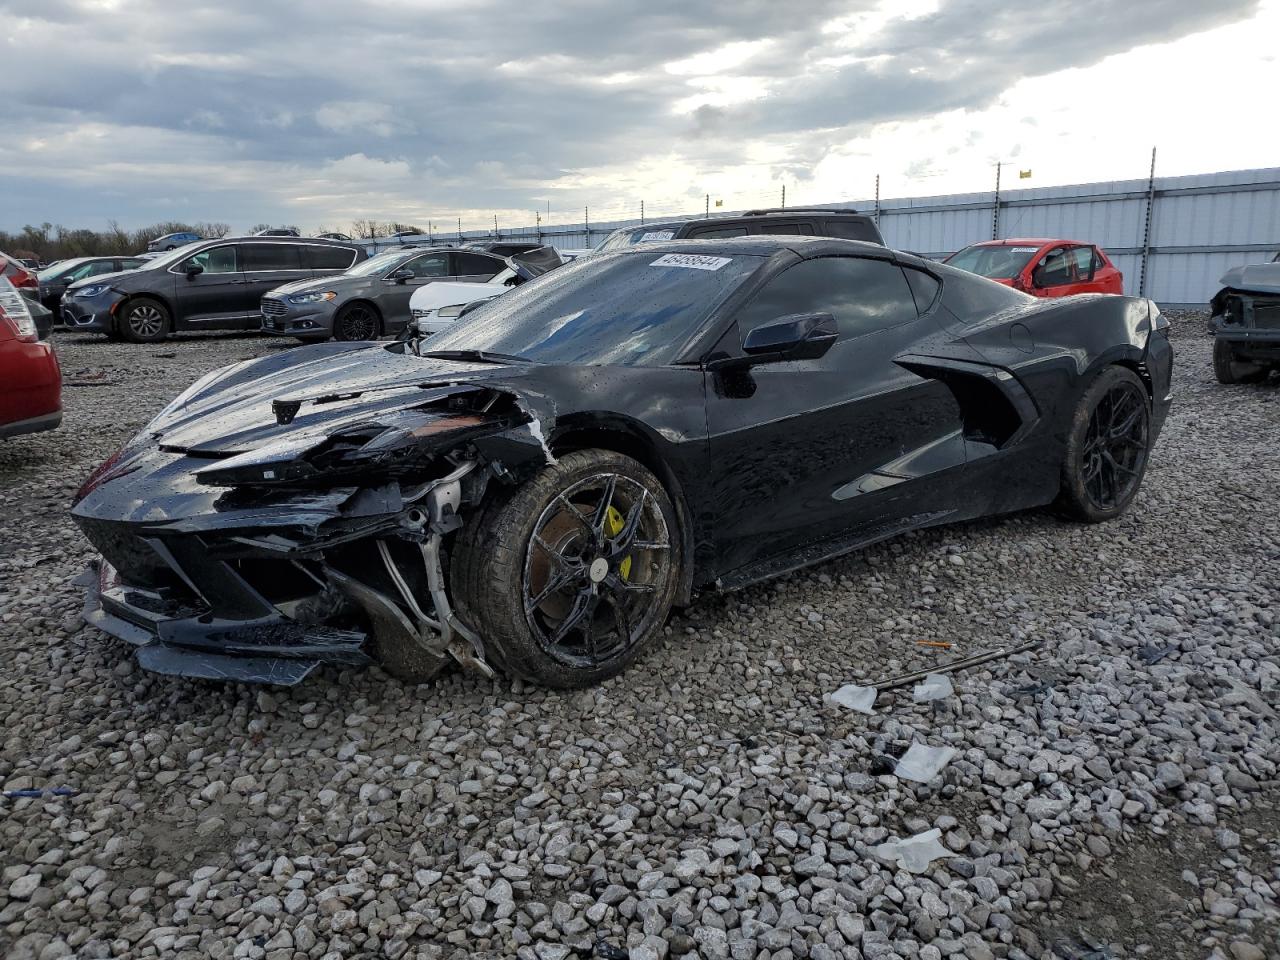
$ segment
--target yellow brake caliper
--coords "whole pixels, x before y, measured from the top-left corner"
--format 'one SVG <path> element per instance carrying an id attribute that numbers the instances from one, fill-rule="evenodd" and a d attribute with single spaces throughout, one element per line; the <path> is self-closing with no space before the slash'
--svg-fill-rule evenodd
<path id="1" fill-rule="evenodd" d="M 611 505 L 607 507 L 604 523 L 604 532 L 609 537 L 617 536 L 623 529 L 625 524 L 623 514 Z M 619 572 L 623 580 L 629 580 L 632 560 L 629 555 L 619 563 Z"/>

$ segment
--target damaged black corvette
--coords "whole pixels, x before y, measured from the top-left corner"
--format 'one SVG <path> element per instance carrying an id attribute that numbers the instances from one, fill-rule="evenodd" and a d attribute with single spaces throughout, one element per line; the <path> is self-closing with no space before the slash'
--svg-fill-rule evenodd
<path id="1" fill-rule="evenodd" d="M 142 666 L 167 674 L 293 684 L 321 663 L 360 665 L 374 659 L 399 678 L 425 680 L 453 661 L 488 675 L 495 669 L 552 686 L 582 686 L 618 673 L 660 632 L 671 609 L 702 589 L 732 589 L 916 528 L 1053 503 L 1084 522 L 1110 520 L 1130 505 L 1170 403 L 1171 351 L 1164 318 L 1149 300 L 1112 296 L 1036 299 L 984 279 L 874 245 L 832 239 L 779 237 L 655 244 L 580 260 L 491 301 L 433 339 L 304 347 L 226 367 L 195 383 L 87 480 L 73 505 L 74 518 L 103 558 L 91 571 L 85 615 L 91 623 L 136 645 Z"/>

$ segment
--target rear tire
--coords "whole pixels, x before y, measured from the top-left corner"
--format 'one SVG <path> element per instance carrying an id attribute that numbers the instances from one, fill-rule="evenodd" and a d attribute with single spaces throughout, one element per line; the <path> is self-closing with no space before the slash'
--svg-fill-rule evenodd
<path id="1" fill-rule="evenodd" d="M 1213 362 L 1215 376 L 1219 383 L 1228 385 L 1259 382 L 1268 376 L 1269 367 L 1236 358 L 1234 349 L 1228 341 L 1214 339 Z"/>
<path id="2" fill-rule="evenodd" d="M 512 492 L 490 490 L 487 501 L 459 534 L 449 566 L 454 595 L 464 618 L 472 624 L 485 642 L 487 655 L 508 674 L 554 688 L 586 687 L 622 672 L 659 635 L 670 612 L 680 578 L 679 535 L 675 511 L 660 481 L 640 463 L 614 451 L 590 449 L 568 453 Z"/>
<path id="3" fill-rule="evenodd" d="M 1098 373 L 1081 396 L 1070 424 L 1061 472 L 1061 484 L 1058 506 L 1067 516 L 1083 522 L 1098 523 L 1113 519 L 1125 511 L 1137 493 L 1146 469 L 1152 440 L 1150 431 L 1151 403 L 1146 386 L 1136 374 L 1124 367 L 1110 366 Z"/>
<path id="4" fill-rule="evenodd" d="M 168 308 L 161 302 L 149 297 L 136 297 L 126 303 L 117 316 L 117 330 L 123 339 L 136 343 L 150 343 L 162 341 L 166 338 L 171 327 L 171 318 Z"/>

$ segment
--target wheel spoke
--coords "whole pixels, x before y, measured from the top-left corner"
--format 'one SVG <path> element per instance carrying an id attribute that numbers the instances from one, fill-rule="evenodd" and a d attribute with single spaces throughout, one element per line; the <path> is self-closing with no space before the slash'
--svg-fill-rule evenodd
<path id="1" fill-rule="evenodd" d="M 591 523 L 603 541 L 605 535 L 605 529 L 617 482 L 617 475 L 609 474 L 606 479 L 604 488 Z"/>
<path id="2" fill-rule="evenodd" d="M 610 574 L 603 582 L 613 595 L 628 594 L 653 593 L 656 585 L 649 583 L 628 581 L 615 574 Z"/>
<path id="3" fill-rule="evenodd" d="M 578 593 L 570 610 L 557 626 L 549 641 L 552 646 L 558 646 L 572 630 L 576 628 L 582 620 L 593 612 L 597 595 L 588 590 L 583 590 Z"/>
<path id="4" fill-rule="evenodd" d="M 647 490 L 642 490 L 642 496 L 631 507 L 626 518 L 623 529 L 610 542 L 609 559 L 615 560 L 631 552 L 634 548 L 634 541 L 642 518 L 644 506 L 648 496 Z"/>
<path id="5" fill-rule="evenodd" d="M 542 590 L 534 597 L 527 600 L 526 605 L 527 609 L 532 610 L 541 606 L 548 598 L 581 578 L 584 571 L 566 566 L 559 574 L 550 578 Z"/>
<path id="6" fill-rule="evenodd" d="M 610 599 L 609 604 L 613 612 L 614 623 L 620 640 L 623 644 L 629 644 L 631 637 L 631 624 L 624 604 L 616 599 Z"/>
<path id="7" fill-rule="evenodd" d="M 595 530 L 590 521 L 577 507 L 562 494 L 558 494 L 557 499 L 567 510 L 574 519 L 580 522 L 585 529 L 594 536 Z"/>

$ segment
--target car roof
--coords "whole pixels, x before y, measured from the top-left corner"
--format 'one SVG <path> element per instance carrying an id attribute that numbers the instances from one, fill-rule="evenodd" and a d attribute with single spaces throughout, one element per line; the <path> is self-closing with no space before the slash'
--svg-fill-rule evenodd
<path id="1" fill-rule="evenodd" d="M 900 257 L 905 256 L 915 263 L 917 257 L 901 254 L 877 243 L 815 236 L 750 235 L 738 238 L 677 240 L 647 243 L 609 252 L 605 254 L 644 255 L 671 253 L 695 254 L 702 256 L 731 256 L 735 255 L 768 257 L 781 251 L 789 251 L 804 259 L 836 255 L 871 255 L 884 260 L 887 254 Z"/>
<path id="2" fill-rule="evenodd" d="M 998 240 L 980 241 L 969 246 L 1044 246 L 1054 244 L 1072 244 L 1079 243 L 1087 245 L 1085 241 L 1080 241 L 1061 238 L 1003 238 Z"/>

